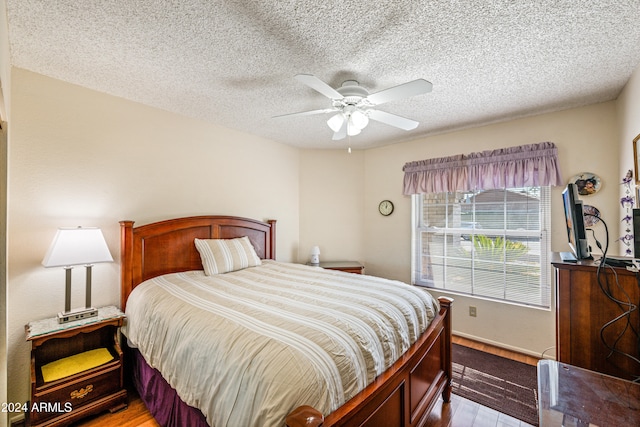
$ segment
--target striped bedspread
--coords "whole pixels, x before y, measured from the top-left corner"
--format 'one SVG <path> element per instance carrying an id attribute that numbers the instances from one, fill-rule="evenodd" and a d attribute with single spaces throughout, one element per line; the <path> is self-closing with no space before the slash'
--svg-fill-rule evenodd
<path id="1" fill-rule="evenodd" d="M 137 286 L 128 298 L 126 335 L 131 345 L 137 347 L 148 363 L 159 371 L 185 402 L 200 409 L 212 427 L 245 427 L 283 426 L 285 415 L 300 405 L 310 405 L 327 414 L 339 407 L 389 367 L 426 329 L 439 309 L 437 301 L 423 289 L 384 279 L 294 264 L 264 260 L 262 265 L 220 275 L 206 276 L 200 271 L 171 274 L 152 279 Z"/>

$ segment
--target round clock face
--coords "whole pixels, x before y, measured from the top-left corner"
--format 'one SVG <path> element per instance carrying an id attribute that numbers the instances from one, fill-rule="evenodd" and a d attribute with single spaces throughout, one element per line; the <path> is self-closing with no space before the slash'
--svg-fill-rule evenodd
<path id="1" fill-rule="evenodd" d="M 393 211 L 394 210 L 394 206 L 392 202 L 388 200 L 383 200 L 379 205 L 379 211 L 382 215 L 386 216 L 390 215 Z"/>

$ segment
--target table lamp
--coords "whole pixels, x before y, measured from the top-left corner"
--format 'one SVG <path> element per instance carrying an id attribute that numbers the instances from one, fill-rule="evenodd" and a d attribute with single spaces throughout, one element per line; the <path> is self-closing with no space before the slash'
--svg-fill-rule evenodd
<path id="1" fill-rule="evenodd" d="M 65 323 L 86 318 L 97 316 L 97 310 L 91 306 L 91 271 L 94 263 L 114 262 L 100 228 L 90 227 L 77 227 L 75 228 L 59 228 L 53 241 L 42 262 L 45 267 L 64 267 L 66 276 L 65 299 L 65 310 L 58 314 L 58 323 Z M 71 271 L 74 265 L 86 265 L 86 303 L 84 308 L 71 310 Z"/>
<path id="2" fill-rule="evenodd" d="M 313 246 L 311 250 L 310 259 L 310 265 L 317 266 L 318 266 L 320 261 L 319 260 L 320 250 L 318 246 Z"/>

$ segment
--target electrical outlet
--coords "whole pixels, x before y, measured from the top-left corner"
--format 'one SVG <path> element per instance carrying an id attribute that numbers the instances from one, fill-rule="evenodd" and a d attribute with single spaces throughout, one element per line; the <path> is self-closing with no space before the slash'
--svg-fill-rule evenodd
<path id="1" fill-rule="evenodd" d="M 476 307 L 474 306 L 469 306 L 469 316 L 474 317 L 478 316 L 477 315 Z"/>

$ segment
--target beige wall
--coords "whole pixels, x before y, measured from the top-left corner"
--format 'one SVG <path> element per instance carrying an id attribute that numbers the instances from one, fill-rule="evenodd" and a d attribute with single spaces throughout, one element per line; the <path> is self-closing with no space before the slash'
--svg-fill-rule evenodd
<path id="1" fill-rule="evenodd" d="M 622 145 L 620 161 L 623 168 L 633 168 L 633 163 L 632 159 L 633 155 L 631 141 L 640 134 L 640 64 L 635 70 L 619 97 L 617 101 L 618 117 L 618 124 L 620 131 L 620 140 Z"/>
<path id="2" fill-rule="evenodd" d="M 0 0 L 0 115 L 2 120 L 9 121 L 10 109 L 11 87 L 11 80 L 10 76 L 11 70 L 11 56 L 9 44 L 8 26 L 6 10 L 6 0 Z"/>
<path id="3" fill-rule="evenodd" d="M 298 258 L 302 262 L 308 262 L 311 247 L 318 245 L 321 251 L 320 261 L 343 260 L 357 261 L 364 264 L 365 258 L 363 235 L 364 224 L 363 211 L 365 181 L 364 168 L 364 151 L 353 151 L 350 155 L 345 148 L 340 150 L 302 150 L 300 157 L 300 235 L 301 241 Z"/>
<path id="4" fill-rule="evenodd" d="M 587 203 L 598 207 L 612 229 L 612 237 L 617 236 L 618 216 L 618 191 L 621 178 L 618 167 L 616 107 L 614 101 L 591 106 L 450 133 L 364 151 L 363 245 L 366 273 L 406 281 L 411 279 L 411 198 L 402 195 L 403 164 L 410 161 L 546 141 L 553 141 L 558 147 L 562 175 L 566 179 L 579 172 L 588 171 L 600 175 L 603 183 L 601 191 L 588 199 Z M 455 301 L 453 324 L 456 333 L 533 354 L 539 354 L 555 344 L 555 323 L 553 311 L 529 308 L 454 295 Z M 316 235 L 321 236 L 332 231 L 334 223 L 322 221 L 334 200 L 348 197 L 356 192 L 352 188 L 342 189 L 342 196 L 337 192 L 341 188 L 334 185 L 331 192 L 314 192 L 313 205 L 325 208 L 309 209 L 301 208 L 301 224 L 314 224 Z M 561 188 L 555 188 L 552 194 L 552 250 L 557 251 L 568 250 L 561 201 Z M 310 155 L 314 171 L 329 170 L 337 176 L 349 174 L 339 169 L 353 167 L 344 161 L 348 158 L 347 152 L 339 151 L 321 156 Z M 395 205 L 395 212 L 389 217 L 380 216 L 376 208 L 382 199 L 390 199 Z M 304 177 L 313 174 L 308 167 L 301 167 L 301 188 L 304 193 L 310 179 Z M 301 230 L 301 247 L 308 247 L 314 242 Z M 474 318 L 467 316 L 469 304 L 477 307 L 478 316 Z M 598 229 L 598 239 L 604 242 L 604 237 Z M 342 243 L 343 239 L 334 242 L 333 246 Z"/>
<path id="5" fill-rule="evenodd" d="M 630 170 L 634 171 L 634 185 L 638 177 L 634 167 L 633 154 L 633 140 L 640 135 L 640 66 L 638 66 L 627 83 L 617 101 L 617 112 L 619 135 L 618 145 L 619 147 L 619 162 L 621 171 L 625 171 Z M 624 196 L 625 188 L 621 185 L 620 189 L 619 198 Z M 636 207 L 640 207 L 640 201 L 636 201 Z M 620 242 L 621 253 L 624 245 Z M 640 145 L 637 150 L 640 154 Z"/>
<path id="6" fill-rule="evenodd" d="M 0 402 L 7 402 L 7 372 L 8 366 L 7 323 L 8 319 L 7 306 L 7 236 L 7 140 L 8 136 L 7 129 L 7 122 L 1 122 L 2 128 L 0 131 L 0 329 Z M 6 414 L 0 417 L 0 427 L 6 426 L 8 422 Z"/>
<path id="7" fill-rule="evenodd" d="M 0 402 L 7 402 L 7 370 L 8 366 L 7 325 L 7 304 L 6 237 L 7 225 L 6 216 L 7 166 L 7 128 L 10 93 L 10 54 L 8 38 L 8 26 L 6 12 L 6 0 L 0 0 L 0 118 L 3 122 L 2 140 L 2 145 L 0 155 L 0 195 L 1 199 L 0 204 L 0 311 Z M 7 414 L 0 416 L 0 427 L 5 427 L 8 423 Z"/>
<path id="8" fill-rule="evenodd" d="M 601 104 L 445 134 L 366 151 L 366 177 L 365 204 L 367 212 L 365 223 L 366 268 L 369 273 L 409 281 L 411 272 L 410 240 L 411 236 L 411 198 L 402 194 L 403 165 L 410 161 L 547 141 L 557 144 L 562 175 L 567 181 L 572 175 L 586 171 L 597 173 L 603 180 L 601 191 L 584 201 L 599 208 L 610 227 L 618 228 L 618 191 L 619 185 L 618 158 L 615 142 L 617 138 L 615 102 Z M 455 299 L 453 328 L 459 334 L 538 355 L 555 344 L 555 320 L 553 311 L 497 303 L 486 300 L 452 295 Z M 568 250 L 561 197 L 561 187 L 552 190 L 552 251 Z M 390 197 L 396 202 L 397 213 L 388 218 L 383 218 L 374 211 L 378 201 Z M 469 305 L 477 306 L 477 318 L 468 315 Z"/>
<path id="9" fill-rule="evenodd" d="M 54 315 L 64 306 L 64 274 L 62 269 L 45 269 L 40 264 L 58 226 L 101 226 L 115 260 L 119 258 L 119 220 L 130 219 L 141 224 L 169 217 L 205 214 L 228 214 L 262 219 L 277 218 L 277 259 L 290 262 L 296 259 L 299 228 L 299 150 L 250 135 L 193 120 L 85 89 L 19 69 L 14 69 L 12 87 L 12 130 L 9 143 L 9 293 L 8 297 L 9 317 L 9 401 L 24 401 L 28 399 L 29 347 L 24 338 L 24 325 L 30 321 Z M 99 264 L 94 267 L 93 302 L 96 306 L 119 304 L 119 264 Z M 82 305 L 84 269 L 74 269 L 74 307 Z"/>

